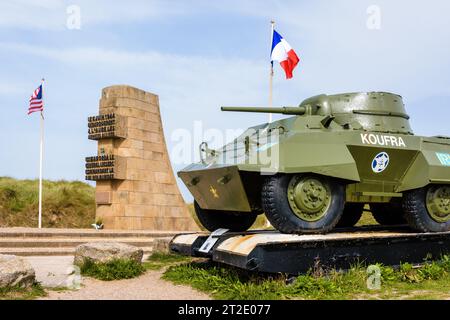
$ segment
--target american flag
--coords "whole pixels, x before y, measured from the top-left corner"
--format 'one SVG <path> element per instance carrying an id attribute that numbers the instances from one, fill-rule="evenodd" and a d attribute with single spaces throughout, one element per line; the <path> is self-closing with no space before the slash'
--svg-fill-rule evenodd
<path id="1" fill-rule="evenodd" d="M 33 93 L 30 99 L 30 102 L 28 111 L 28 115 L 34 112 L 43 111 L 44 106 L 43 101 L 43 99 L 42 94 L 43 96 L 42 83 Z"/>

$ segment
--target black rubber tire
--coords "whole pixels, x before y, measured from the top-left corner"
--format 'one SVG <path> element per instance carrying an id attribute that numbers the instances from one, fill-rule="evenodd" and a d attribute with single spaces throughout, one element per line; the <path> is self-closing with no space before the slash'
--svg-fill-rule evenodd
<path id="1" fill-rule="evenodd" d="M 410 227 L 416 231 L 423 232 L 445 232 L 450 231 L 450 221 L 440 223 L 434 220 L 429 214 L 426 205 L 426 195 L 428 188 L 426 187 L 404 193 L 403 200 L 403 209 L 405 213 L 405 217 Z"/>
<path id="2" fill-rule="evenodd" d="M 343 213 L 345 198 L 345 186 L 332 179 L 325 177 L 320 177 L 330 185 L 332 200 L 327 213 L 321 220 L 313 222 L 309 222 L 301 219 L 295 215 L 290 206 L 287 196 L 287 189 L 293 175 L 280 174 L 268 178 L 264 181 L 262 189 L 262 205 L 267 218 L 274 228 L 283 233 L 291 234 L 314 233 L 326 233 L 333 229 L 340 219 Z"/>
<path id="3" fill-rule="evenodd" d="M 404 216 L 404 212 L 402 206 L 402 202 L 396 203 L 374 203 L 370 204 L 370 209 L 375 220 L 381 225 L 385 225 L 389 226 L 396 225 L 402 225 L 407 223 L 407 222 Z"/>
<path id="4" fill-rule="evenodd" d="M 236 212 L 226 211 L 210 210 L 206 210 L 201 208 L 195 200 L 194 206 L 197 217 L 202 226 L 208 230 L 212 232 L 218 229 L 228 229 L 233 232 L 242 232 L 247 230 L 255 223 L 257 216 L 257 213 Z"/>
<path id="5" fill-rule="evenodd" d="M 346 203 L 344 207 L 344 211 L 342 216 L 338 223 L 337 223 L 336 227 L 340 227 L 344 228 L 347 227 L 352 227 L 356 225 L 360 219 L 363 213 L 364 209 L 364 204 L 362 203 Z"/>

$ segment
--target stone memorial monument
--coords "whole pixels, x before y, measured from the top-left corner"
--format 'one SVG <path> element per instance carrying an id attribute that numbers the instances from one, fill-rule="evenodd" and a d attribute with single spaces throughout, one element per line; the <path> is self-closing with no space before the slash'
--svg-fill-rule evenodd
<path id="1" fill-rule="evenodd" d="M 99 116 L 88 117 L 88 138 L 98 141 L 98 155 L 86 158 L 86 180 L 96 181 L 96 214 L 97 220 L 101 220 L 105 228 L 109 229 L 148 230 L 169 230 L 180 231 L 199 230 L 190 214 L 177 186 L 172 170 L 165 142 L 160 114 L 158 96 L 129 86 L 112 86 L 103 89 L 100 101 Z"/>

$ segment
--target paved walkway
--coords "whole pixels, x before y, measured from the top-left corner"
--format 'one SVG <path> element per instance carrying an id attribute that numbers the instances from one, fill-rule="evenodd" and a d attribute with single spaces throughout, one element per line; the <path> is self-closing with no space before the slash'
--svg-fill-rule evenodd
<path id="1" fill-rule="evenodd" d="M 199 300 L 206 300 L 211 298 L 207 295 L 199 292 L 187 286 L 179 286 L 160 279 L 162 275 L 162 271 L 149 271 L 145 274 L 137 278 L 117 281 L 106 282 L 88 278 L 80 278 L 75 275 L 69 275 L 73 270 L 73 257 L 69 256 L 54 256 L 50 257 L 25 257 L 35 268 L 37 280 L 45 287 L 66 287 L 67 285 L 81 283 L 79 290 L 66 290 L 62 291 L 48 290 L 48 296 L 42 299 L 87 300 L 114 300 L 118 299 L 123 300 L 183 300 L 188 299 Z"/>
<path id="2" fill-rule="evenodd" d="M 45 287 L 66 287 L 68 282 L 68 275 L 73 272 L 73 256 L 29 256 L 27 257 L 22 257 L 28 260 L 35 270 L 37 280 Z"/>

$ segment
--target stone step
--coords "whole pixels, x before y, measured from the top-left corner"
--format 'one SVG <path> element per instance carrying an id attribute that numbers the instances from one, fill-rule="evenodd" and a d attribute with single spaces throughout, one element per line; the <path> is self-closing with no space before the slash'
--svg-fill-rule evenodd
<path id="1" fill-rule="evenodd" d="M 45 228 L 41 229 L 25 228 L 0 228 L 0 239 L 7 238 L 49 238 L 53 237 L 62 238 L 72 238 L 70 239 L 79 238 L 119 238 L 127 237 L 138 238 L 148 238 L 171 237 L 182 232 L 172 231 L 150 231 L 138 230 L 134 231 L 122 230 L 105 230 L 83 229 L 57 229 Z"/>
<path id="2" fill-rule="evenodd" d="M 120 242 L 139 247 L 144 249 L 145 254 L 151 253 L 153 249 L 162 251 L 167 249 L 168 244 L 174 235 L 179 234 L 179 232 L 162 231 L 151 231 L 105 230 L 83 229 L 52 229 L 48 228 L 44 229 L 22 228 L 0 228 L 0 254 L 13 254 L 22 256 L 73 255 L 76 246 L 84 243 L 95 242 Z"/>
<path id="3" fill-rule="evenodd" d="M 75 251 L 75 247 L 54 248 L 42 247 L 36 247 L 32 248 L 0 248 L 0 254 L 12 255 L 23 256 L 73 256 Z M 141 247 L 146 255 L 151 254 L 153 249 L 152 247 Z"/>
<path id="4" fill-rule="evenodd" d="M 22 248 L 45 247 L 75 247 L 81 244 L 92 242 L 120 242 L 139 247 L 147 247 L 152 246 L 154 242 L 154 238 L 112 238 L 114 239 L 106 238 L 78 238 L 74 239 L 62 238 L 39 238 L 35 239 L 25 238 L 14 238 L 0 238 L 0 253 L 2 248 Z"/>

